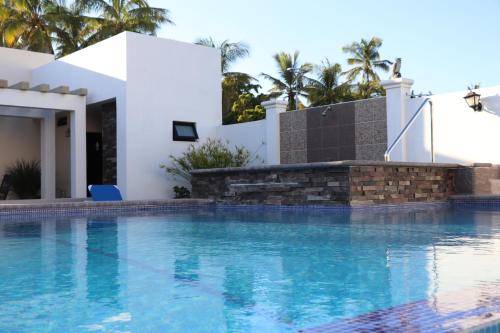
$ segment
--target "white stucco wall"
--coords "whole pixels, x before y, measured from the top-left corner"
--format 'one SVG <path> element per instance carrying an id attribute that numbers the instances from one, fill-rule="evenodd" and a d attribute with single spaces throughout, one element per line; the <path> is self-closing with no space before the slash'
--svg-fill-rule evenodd
<path id="1" fill-rule="evenodd" d="M 462 163 L 467 164 L 484 162 L 500 164 L 500 110 L 493 112 L 475 112 L 467 106 L 463 98 L 468 91 L 461 91 L 452 93 L 430 96 L 434 106 L 434 141 L 435 161 L 445 163 Z M 430 161 L 430 116 L 428 105 L 425 110 L 406 134 L 406 160 L 411 161 L 426 162 Z M 482 97 L 500 94 L 500 86 L 476 90 Z M 409 114 L 412 116 L 423 100 L 419 98 L 410 101 Z"/>
<path id="2" fill-rule="evenodd" d="M 252 155 L 252 160 L 251 165 L 258 165 L 265 164 L 267 160 L 266 151 L 266 120 L 262 120 L 258 121 L 244 123 L 228 125 L 222 125 L 217 127 L 217 137 L 228 142 L 231 147 L 237 146 L 240 147 L 245 147 Z"/>
<path id="3" fill-rule="evenodd" d="M 21 159 L 28 160 L 40 160 L 40 121 L 35 119 L 24 118 L 4 117 L 0 116 L 0 182 L 4 175 L 6 168 L 17 160 Z"/>
<path id="4" fill-rule="evenodd" d="M 127 33 L 127 94 L 126 127 L 127 139 L 127 199 L 149 199 L 173 197 L 172 187 L 177 183 L 158 166 L 163 163 L 169 163 L 169 155 L 179 156 L 189 146 L 190 142 L 173 142 L 172 137 L 172 121 L 196 122 L 200 141 L 216 136 L 216 127 L 222 123 L 221 114 L 221 89 L 220 52 L 214 49 L 186 43 L 140 35 L 133 33 Z"/>
<path id="5" fill-rule="evenodd" d="M 11 85 L 21 81 L 31 81 L 32 77 L 32 70 L 45 64 L 49 63 L 54 60 L 54 56 L 49 54 L 40 53 L 21 50 L 8 48 L 0 47 L 0 79 L 8 80 L 10 86 Z"/>

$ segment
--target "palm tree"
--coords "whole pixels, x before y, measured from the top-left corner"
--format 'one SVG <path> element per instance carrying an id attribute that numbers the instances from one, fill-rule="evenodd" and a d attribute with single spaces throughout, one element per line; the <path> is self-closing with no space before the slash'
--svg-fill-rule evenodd
<path id="1" fill-rule="evenodd" d="M 53 43 L 53 39 L 59 11 L 61 6 L 56 0 L 0 0 L 0 16 L 2 19 L 2 44 L 8 47 L 23 48 L 33 51 L 49 53 L 54 54 Z"/>
<path id="2" fill-rule="evenodd" d="M 351 56 L 347 60 L 348 64 L 356 66 L 346 72 L 347 77 L 350 81 L 354 81 L 359 75 L 362 75 L 362 82 L 367 83 L 371 81 L 381 81 L 376 71 L 378 69 L 382 70 L 386 72 L 389 71 L 389 66 L 390 62 L 387 60 L 380 60 L 379 48 L 382 46 L 382 39 L 376 37 L 372 37 L 371 40 L 362 39 L 361 42 L 354 42 L 350 45 L 343 47 L 343 51 Z"/>
<path id="3" fill-rule="evenodd" d="M 151 35 L 155 35 L 162 24 L 173 24 L 169 17 L 169 11 L 162 8 L 150 7 L 147 0 L 76 0 L 77 6 L 88 12 L 98 12 L 98 17 L 99 25 L 96 32 L 88 38 L 87 42 L 89 45 L 113 36 L 122 32 L 127 31 L 136 32 Z"/>
<path id="4" fill-rule="evenodd" d="M 211 37 L 206 38 L 201 38 L 196 41 L 195 44 L 215 48 L 221 50 L 221 69 L 223 74 L 228 74 L 230 66 L 238 60 L 246 57 L 250 55 L 249 47 L 246 43 L 240 42 L 231 42 L 227 39 L 221 42 L 217 42 Z"/>
<path id="5" fill-rule="evenodd" d="M 67 55 L 79 50 L 89 45 L 89 38 L 97 32 L 99 27 L 99 20 L 85 15 L 86 14 L 84 8 L 76 3 L 72 3 L 69 7 L 60 7 L 59 22 L 56 29 L 57 42 L 56 43 L 57 56 L 59 57 Z"/>
<path id="6" fill-rule="evenodd" d="M 308 98 L 312 106 L 326 105 L 345 101 L 351 99 L 350 82 L 339 83 L 342 75 L 343 75 L 341 65 L 337 63 L 332 64 L 328 59 L 322 62 L 322 65 L 317 67 L 317 73 L 318 71 L 317 79 L 309 79 L 306 87 L 305 88 L 308 94 Z"/>
<path id="7" fill-rule="evenodd" d="M 293 110 L 297 109 L 297 101 L 299 96 L 308 96 L 305 92 L 304 82 L 310 79 L 305 75 L 312 70 L 313 66 L 308 63 L 300 64 L 298 60 L 299 52 L 296 51 L 292 55 L 284 52 L 273 55 L 278 67 L 278 77 L 274 77 L 268 74 L 262 73 L 261 76 L 268 80 L 273 84 L 273 88 L 271 90 L 271 95 L 277 97 L 286 94 L 288 101 L 287 110 Z"/>

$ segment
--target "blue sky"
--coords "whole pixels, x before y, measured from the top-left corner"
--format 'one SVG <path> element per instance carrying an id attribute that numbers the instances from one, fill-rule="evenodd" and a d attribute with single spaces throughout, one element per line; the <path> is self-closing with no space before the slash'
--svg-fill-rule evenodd
<path id="1" fill-rule="evenodd" d="M 459 0 L 421 0 L 417 1 L 403 0 L 310 0 L 306 1 L 290 0 L 255 0 L 251 1 L 229 0 L 150 0 L 151 5 L 169 9 L 176 26 L 165 26 L 158 36 L 192 43 L 196 38 L 211 36 L 217 40 L 245 41 L 252 48 L 250 57 L 237 63 L 231 70 L 246 72 L 255 76 L 262 72 L 274 74 L 276 69 L 271 55 L 281 51 L 292 52 L 299 49 L 302 61 L 318 63 L 327 56 L 331 61 L 341 63 L 347 70 L 346 57 L 341 50 L 342 46 L 361 39 L 377 36 L 384 40 L 381 52 L 383 58 L 392 60 L 396 57 L 403 58 L 402 72 L 404 76 L 415 80 L 415 91 L 438 93 L 465 89 L 469 84 L 479 82 L 483 86 L 500 85 L 500 0 L 465 1 Z M 387 78 L 389 74 L 381 74 L 381 78 Z"/>

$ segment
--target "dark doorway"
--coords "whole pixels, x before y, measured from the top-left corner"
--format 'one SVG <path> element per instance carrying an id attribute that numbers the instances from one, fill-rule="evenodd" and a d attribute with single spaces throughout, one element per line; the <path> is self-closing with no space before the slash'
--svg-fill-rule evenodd
<path id="1" fill-rule="evenodd" d="M 103 165 L 102 142 L 102 133 L 87 133 L 87 185 L 98 185 L 103 183 Z"/>

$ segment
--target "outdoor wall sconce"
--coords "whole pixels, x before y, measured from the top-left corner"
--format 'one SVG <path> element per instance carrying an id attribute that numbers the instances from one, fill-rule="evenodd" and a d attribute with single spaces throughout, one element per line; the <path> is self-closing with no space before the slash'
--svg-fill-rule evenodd
<path id="1" fill-rule="evenodd" d="M 475 111 L 482 111 L 483 107 L 480 98 L 481 95 L 471 90 L 469 92 L 464 98 L 469 107 L 473 109 Z"/>

